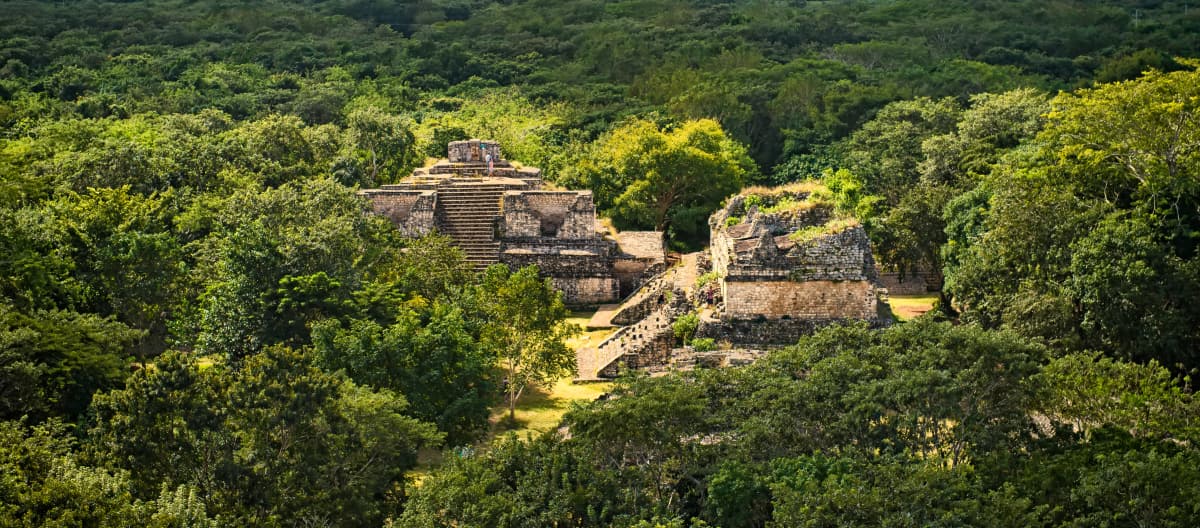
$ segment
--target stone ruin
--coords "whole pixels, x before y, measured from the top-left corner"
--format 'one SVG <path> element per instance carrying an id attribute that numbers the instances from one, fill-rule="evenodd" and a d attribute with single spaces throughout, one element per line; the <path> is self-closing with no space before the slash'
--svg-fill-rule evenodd
<path id="1" fill-rule="evenodd" d="M 862 227 L 853 219 L 838 217 L 831 206 L 812 194 L 823 189 L 814 183 L 735 195 L 709 219 L 711 234 L 709 251 L 685 256 L 681 264 L 648 281 L 644 287 L 611 313 L 612 324 L 624 325 L 595 348 L 579 351 L 579 380 L 612 378 L 622 368 L 662 369 L 671 366 L 706 364 L 738 364 L 771 347 L 787 345 L 825 325 L 848 320 L 862 320 L 881 327 L 891 322 L 886 289 L 881 288 L 868 237 Z M 671 324 L 681 316 L 694 312 L 700 317 L 696 338 L 710 338 L 723 344 L 723 351 L 701 353 L 676 347 Z"/>
<path id="2" fill-rule="evenodd" d="M 498 142 L 474 139 L 449 143 L 448 157 L 419 170 L 396 184 L 359 192 L 370 200 L 375 212 L 389 218 L 405 236 L 417 237 L 436 232 L 449 237 L 477 270 L 499 262 L 515 269 L 534 263 L 564 294 L 564 302 L 575 306 L 615 302 L 639 288 L 645 280 L 665 268 L 663 240 L 660 232 L 607 233 L 598 223 L 591 191 L 546 190 L 539 169 L 518 166 L 503 159 Z"/>
<path id="3" fill-rule="evenodd" d="M 891 322 L 886 290 L 882 289 L 867 233 L 855 219 L 836 217 L 832 206 L 812 196 L 821 187 L 802 184 L 778 190 L 732 197 L 723 208 L 710 217 L 711 241 L 711 271 L 716 275 L 721 303 L 699 330 L 697 336 L 728 340 L 735 343 L 779 345 L 792 344 L 816 328 L 836 321 L 863 320 L 879 326 Z"/>

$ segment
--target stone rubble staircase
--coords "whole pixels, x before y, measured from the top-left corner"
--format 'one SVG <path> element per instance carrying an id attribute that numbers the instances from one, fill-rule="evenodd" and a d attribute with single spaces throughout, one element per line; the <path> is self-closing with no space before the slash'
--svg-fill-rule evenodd
<path id="1" fill-rule="evenodd" d="M 615 377 L 622 363 L 631 368 L 648 366 L 656 361 L 665 361 L 667 354 L 674 343 L 673 323 L 676 316 L 688 311 L 690 304 L 685 293 L 675 284 L 679 269 L 673 268 L 659 274 L 645 283 L 625 300 L 617 311 L 629 324 L 620 328 L 594 348 L 581 350 L 577 355 L 578 376 L 576 381 L 594 381 Z"/>
<path id="2" fill-rule="evenodd" d="M 437 199 L 437 220 L 440 232 L 450 237 L 464 253 L 467 261 L 477 270 L 481 270 L 499 261 L 500 243 L 495 237 L 496 219 L 500 214 L 500 205 L 505 186 L 501 184 L 460 184 L 439 188 Z"/>
<path id="3" fill-rule="evenodd" d="M 586 361 L 581 361 L 579 365 L 579 380 L 606 379 L 616 377 L 622 362 L 629 367 L 640 367 L 645 366 L 644 356 L 665 355 L 675 341 L 672 325 L 674 319 L 670 305 L 663 305 L 648 316 L 635 324 L 623 327 L 600 343 Z"/>
<path id="4" fill-rule="evenodd" d="M 668 270 L 653 277 L 624 299 L 615 310 L 610 319 L 613 324 L 622 325 L 633 324 L 646 317 L 663 302 L 663 298 L 671 288 L 674 282 L 674 270 Z"/>

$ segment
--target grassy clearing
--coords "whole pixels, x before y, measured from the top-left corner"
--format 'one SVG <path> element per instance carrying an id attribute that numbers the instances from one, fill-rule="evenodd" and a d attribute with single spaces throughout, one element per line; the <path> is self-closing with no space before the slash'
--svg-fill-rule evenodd
<path id="1" fill-rule="evenodd" d="M 617 330 L 615 328 L 606 328 L 608 329 L 590 330 L 592 331 L 585 330 L 580 334 L 566 341 L 567 346 L 574 350 L 578 350 L 582 348 L 595 347 L 606 338 Z M 578 326 L 582 329 L 586 327 L 592 316 L 592 312 L 575 312 L 567 321 Z"/>
<path id="2" fill-rule="evenodd" d="M 557 428 L 563 416 L 575 401 L 593 401 L 612 387 L 610 383 L 573 384 L 568 378 L 559 381 L 547 390 L 528 388 L 518 401 L 513 423 L 508 420 L 508 409 L 503 405 L 493 410 L 490 421 L 492 425 L 489 437 L 493 438 L 513 432 L 520 438 L 537 435 Z"/>
<path id="3" fill-rule="evenodd" d="M 557 428 L 563 416 L 575 401 L 593 401 L 611 388 L 611 383 L 574 384 L 568 379 L 563 379 L 554 384 L 549 390 L 528 388 L 518 401 L 515 414 L 515 421 L 509 422 L 507 406 L 502 404 L 492 409 L 489 434 L 472 448 L 477 451 L 485 450 L 499 438 L 511 433 L 523 440 Z M 417 486 L 442 464 L 446 456 L 457 456 L 441 449 L 426 448 L 418 452 L 417 466 L 408 475 Z"/>
<path id="4" fill-rule="evenodd" d="M 531 435 L 536 435 L 556 428 L 573 402 L 580 401 L 592 401 L 610 389 L 610 383 L 573 384 L 569 378 L 564 378 L 547 388 L 528 388 L 516 404 L 515 421 L 509 421 L 507 406 L 502 404 L 493 409 L 490 421 L 492 425 L 488 441 L 499 435 L 514 432 L 521 438 Z M 614 332 L 615 328 L 583 332 L 579 335 L 567 341 L 567 345 L 574 350 L 586 347 L 594 347 Z M 566 321 L 584 328 L 593 315 L 593 312 L 574 312 Z"/>
<path id="5" fill-rule="evenodd" d="M 934 294 L 927 295 L 891 295 L 889 298 L 889 304 L 895 317 L 901 321 L 906 321 L 917 317 L 931 310 L 938 299 L 938 295 Z"/>

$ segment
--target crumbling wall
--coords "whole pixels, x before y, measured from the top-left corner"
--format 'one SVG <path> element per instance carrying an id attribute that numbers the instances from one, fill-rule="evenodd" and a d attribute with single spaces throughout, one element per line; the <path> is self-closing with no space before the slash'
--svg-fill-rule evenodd
<path id="1" fill-rule="evenodd" d="M 502 159 L 499 142 L 486 140 L 472 139 L 471 140 L 450 142 L 448 146 L 448 158 L 451 163 L 486 163 L 486 154 L 491 153 L 493 162 L 498 162 Z"/>
<path id="2" fill-rule="evenodd" d="M 371 201 L 372 208 L 375 212 L 388 218 L 395 224 L 398 230 L 406 236 L 413 237 L 419 237 L 427 234 L 434 229 L 434 217 L 436 202 L 436 195 L 435 191 L 409 190 L 385 190 L 368 190 L 362 193 Z"/>
<path id="3" fill-rule="evenodd" d="M 725 300 L 724 318 L 741 319 L 752 319 L 762 317 L 774 319 L 789 318 L 812 319 L 872 319 L 876 317 L 877 298 L 875 288 L 869 281 L 726 281 Z"/>
<path id="4" fill-rule="evenodd" d="M 503 201 L 504 217 L 503 236 L 507 238 L 547 238 L 582 239 L 595 237 L 595 208 L 590 191 L 511 191 L 505 193 Z"/>

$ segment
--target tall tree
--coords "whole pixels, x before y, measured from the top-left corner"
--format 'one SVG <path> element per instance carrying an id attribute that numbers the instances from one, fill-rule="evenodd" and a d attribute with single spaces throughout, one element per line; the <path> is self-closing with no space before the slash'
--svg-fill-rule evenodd
<path id="1" fill-rule="evenodd" d="M 569 312 L 562 301 L 562 294 L 546 279 L 539 278 L 537 266 L 527 266 L 512 273 L 504 263 L 488 267 L 475 291 L 481 307 L 488 319 L 481 336 L 484 347 L 490 349 L 495 353 L 506 376 L 505 387 L 510 419 L 515 419 L 515 405 L 524 390 L 531 386 L 548 384 L 565 375 L 573 374 L 576 369 L 575 353 L 565 344 L 565 340 L 579 332 L 578 326 L 566 322 Z"/>
<path id="2" fill-rule="evenodd" d="M 677 127 L 664 129 L 648 120 L 632 120 L 612 131 L 595 144 L 563 178 L 563 183 L 594 189 L 599 206 L 611 216 L 619 227 L 654 229 L 668 232 L 673 239 L 684 242 L 700 242 L 707 234 L 707 218 L 723 200 L 755 177 L 756 171 L 744 147 L 726 136 L 717 122 L 704 119 L 682 123 Z"/>

